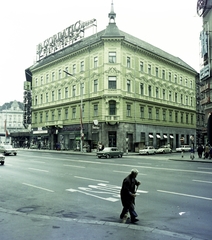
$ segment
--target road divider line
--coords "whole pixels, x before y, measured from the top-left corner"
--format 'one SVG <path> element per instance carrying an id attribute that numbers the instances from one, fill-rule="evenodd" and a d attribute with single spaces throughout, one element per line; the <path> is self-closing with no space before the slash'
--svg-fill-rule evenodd
<path id="1" fill-rule="evenodd" d="M 31 168 L 27 168 L 30 170 L 38 171 L 43 172 L 49 172 L 49 171 L 41 169 Z"/>
<path id="2" fill-rule="evenodd" d="M 129 174 L 129 172 L 119 171 L 113 170 L 113 172 L 118 173 Z M 144 174 L 139 172 L 139 175 L 146 175 L 148 174 Z"/>
<path id="3" fill-rule="evenodd" d="M 71 165 L 65 165 L 65 164 L 63 166 L 69 167 L 82 168 L 86 168 L 83 166 Z"/>
<path id="4" fill-rule="evenodd" d="M 24 185 L 35 188 L 39 189 L 50 192 L 55 192 L 52 190 L 41 187 L 33 185 L 26 183 L 21 183 Z"/>
<path id="5" fill-rule="evenodd" d="M 195 182 L 206 183 L 212 184 L 212 182 L 210 181 L 197 180 L 191 180 Z"/>
<path id="6" fill-rule="evenodd" d="M 99 182 L 102 182 L 109 183 L 109 181 L 100 180 L 96 179 L 87 178 L 78 176 L 73 176 L 76 178 L 87 180 Z"/>
<path id="7" fill-rule="evenodd" d="M 175 195 L 183 196 L 188 197 L 201 199 L 206 200 L 212 201 L 212 198 L 209 198 L 200 196 L 192 195 L 181 193 L 167 191 L 161 190 L 157 190 L 158 192 L 170 194 Z"/>

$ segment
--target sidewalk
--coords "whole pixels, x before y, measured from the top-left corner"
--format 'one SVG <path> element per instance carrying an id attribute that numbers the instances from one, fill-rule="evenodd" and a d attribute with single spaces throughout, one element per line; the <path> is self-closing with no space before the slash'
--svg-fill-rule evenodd
<path id="1" fill-rule="evenodd" d="M 209 159 L 199 158 L 197 153 L 194 154 L 194 158 L 193 161 L 190 157 L 190 152 L 185 152 L 182 156 L 181 153 L 173 153 L 173 155 L 168 159 L 174 161 L 179 161 L 194 162 L 212 163 L 212 159 Z"/>

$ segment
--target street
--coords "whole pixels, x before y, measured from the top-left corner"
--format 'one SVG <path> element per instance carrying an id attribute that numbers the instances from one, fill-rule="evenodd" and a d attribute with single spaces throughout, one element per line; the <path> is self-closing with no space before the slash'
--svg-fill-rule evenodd
<path id="1" fill-rule="evenodd" d="M 6 156 L 5 166 L 0 166 L 0 178 L 1 182 L 0 191 L 0 220 L 1 240 L 68 239 L 127 239 L 131 238 L 138 239 L 195 239 L 210 240 L 212 235 L 211 223 L 212 207 L 212 164 L 203 162 L 177 161 L 169 160 L 175 157 L 181 159 L 176 153 L 161 155 L 145 156 L 135 155 L 126 155 L 121 158 L 99 159 L 93 154 L 64 154 L 57 152 L 48 152 L 24 150 L 20 150 L 17 156 Z M 122 209 L 119 194 L 122 181 L 130 172 L 132 168 L 137 168 L 139 172 L 137 179 L 142 182 L 137 191 L 136 208 L 140 221 L 135 224 L 128 223 L 123 225 L 120 221 L 119 216 Z"/>

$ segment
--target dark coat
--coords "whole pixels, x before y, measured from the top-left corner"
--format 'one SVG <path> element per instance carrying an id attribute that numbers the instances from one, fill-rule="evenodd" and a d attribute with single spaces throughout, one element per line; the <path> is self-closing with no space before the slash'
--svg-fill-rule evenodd
<path id="1" fill-rule="evenodd" d="M 134 205 L 134 200 L 135 198 L 130 194 L 135 194 L 136 191 L 135 186 L 137 186 L 139 185 L 137 180 L 131 176 L 133 175 L 131 174 L 127 176 L 123 181 L 121 190 L 120 195 L 121 193 L 121 199 L 123 206 L 128 206 L 132 204 L 133 203 Z"/>

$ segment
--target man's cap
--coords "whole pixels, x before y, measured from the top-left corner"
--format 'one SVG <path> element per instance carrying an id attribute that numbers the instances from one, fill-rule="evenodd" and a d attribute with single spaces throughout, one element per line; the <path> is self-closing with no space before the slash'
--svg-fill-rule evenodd
<path id="1" fill-rule="evenodd" d="M 140 172 L 136 169 L 132 169 L 131 172 L 131 174 L 135 173 L 133 174 L 138 174 Z"/>

